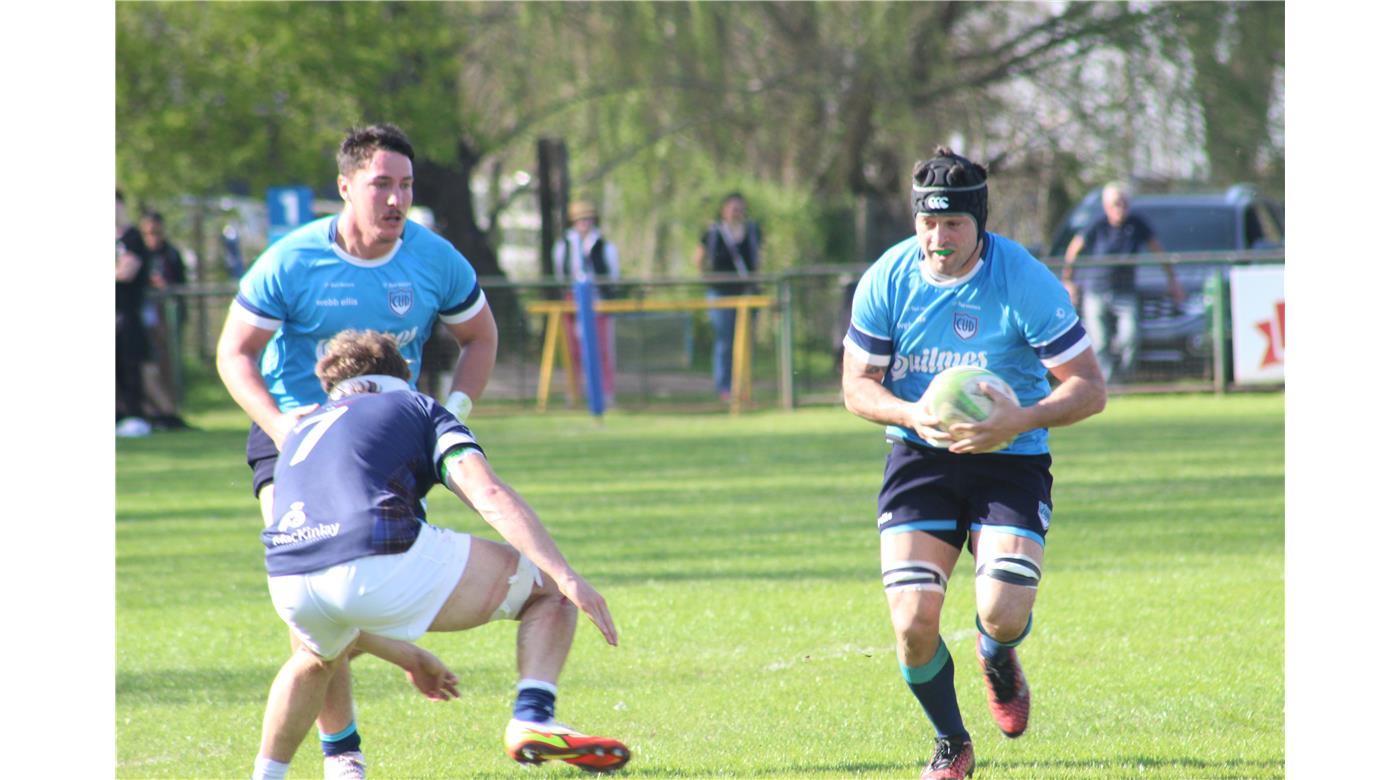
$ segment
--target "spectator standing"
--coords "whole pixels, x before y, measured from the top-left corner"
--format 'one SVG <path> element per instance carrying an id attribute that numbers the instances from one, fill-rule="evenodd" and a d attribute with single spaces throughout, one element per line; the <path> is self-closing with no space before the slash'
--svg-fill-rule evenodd
<path id="1" fill-rule="evenodd" d="M 224 266 L 229 278 L 236 280 L 240 278 L 244 272 L 241 243 L 237 226 L 232 222 L 225 224 L 221 232 L 221 240 Z"/>
<path id="2" fill-rule="evenodd" d="M 1102 192 L 1103 217 L 1096 220 L 1072 239 L 1066 250 L 1061 278 L 1074 304 L 1080 311 L 1106 382 L 1119 384 L 1130 379 L 1135 366 L 1140 339 L 1141 304 L 1136 284 L 1136 266 L 1131 264 L 1075 269 L 1075 261 L 1086 252 L 1090 256 L 1131 255 L 1147 250 L 1162 255 L 1165 251 L 1148 222 L 1131 212 L 1127 187 L 1117 182 L 1105 185 Z M 1170 264 L 1163 264 L 1171 297 L 1179 307 L 1184 301 L 1184 294 Z"/>
<path id="3" fill-rule="evenodd" d="M 171 345 L 181 343 L 178 330 L 184 323 L 184 301 L 176 300 L 176 324 L 168 323 L 163 300 L 147 298 L 143 306 L 143 324 L 147 329 L 153 349 L 143 367 L 146 392 L 151 401 L 153 415 L 150 420 L 154 428 L 160 430 L 184 430 L 190 427 L 179 415 Z M 148 211 L 141 217 L 139 230 L 150 266 L 150 284 L 155 290 L 165 292 L 169 287 L 187 284 L 187 274 L 183 259 L 178 249 L 167 241 L 164 218 L 159 212 Z"/>
<path id="4" fill-rule="evenodd" d="M 116 243 L 115 276 L 116 383 L 118 408 L 116 435 L 120 437 L 138 437 L 148 435 L 152 429 L 145 417 L 145 401 L 143 385 L 142 365 L 149 351 L 148 339 L 142 317 L 145 292 L 150 276 L 150 264 L 138 229 L 129 223 L 124 195 L 119 189 L 115 194 L 115 227 Z"/>
<path id="5" fill-rule="evenodd" d="M 726 196 L 721 203 L 719 220 L 708 227 L 702 235 L 695 253 L 695 262 L 701 274 L 733 274 L 748 276 L 758 272 L 760 260 L 761 232 L 757 223 L 747 220 L 747 203 L 742 194 L 735 192 Z M 728 401 L 731 392 L 733 347 L 737 311 L 732 308 L 711 308 L 709 314 L 714 331 L 714 343 L 712 357 L 715 390 L 722 399 Z M 752 282 L 736 281 L 710 283 L 706 298 L 753 294 L 758 290 Z"/>
<path id="6" fill-rule="evenodd" d="M 598 226 L 598 211 L 589 201 L 578 201 L 570 204 L 568 211 L 570 226 L 555 244 L 552 251 L 554 274 L 558 281 L 571 285 L 584 279 L 613 281 L 619 279 L 620 271 L 616 247 L 604 238 Z M 605 406 L 611 405 L 614 394 L 616 362 L 615 336 L 611 316 L 595 312 L 595 323 L 601 362 Z M 578 388 L 582 364 L 581 331 L 575 314 L 564 314 L 564 329 L 572 366 L 571 383 Z M 598 300 L 617 297 L 617 288 L 595 285 Z M 571 286 L 565 293 L 565 300 L 574 300 Z"/>

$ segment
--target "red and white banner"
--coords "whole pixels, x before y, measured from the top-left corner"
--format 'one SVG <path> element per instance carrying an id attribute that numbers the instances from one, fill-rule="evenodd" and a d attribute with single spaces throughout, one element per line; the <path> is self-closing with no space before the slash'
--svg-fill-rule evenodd
<path id="1" fill-rule="evenodd" d="M 1273 384 L 1284 382 L 1285 308 L 1283 265 L 1257 267 L 1233 267 L 1230 273 L 1231 307 L 1235 381 L 1244 384 Z"/>

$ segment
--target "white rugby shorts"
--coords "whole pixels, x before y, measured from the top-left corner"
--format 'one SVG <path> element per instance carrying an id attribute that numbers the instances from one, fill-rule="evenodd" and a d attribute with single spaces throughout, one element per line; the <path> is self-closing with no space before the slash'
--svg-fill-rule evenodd
<path id="1" fill-rule="evenodd" d="M 268 587 L 275 609 L 303 644 L 323 658 L 332 660 L 349 647 L 362 631 L 398 640 L 414 641 L 424 634 L 452 592 L 467 566 L 472 538 L 469 534 L 424 525 L 411 549 L 401 554 L 368 556 L 309 573 L 268 577 Z"/>

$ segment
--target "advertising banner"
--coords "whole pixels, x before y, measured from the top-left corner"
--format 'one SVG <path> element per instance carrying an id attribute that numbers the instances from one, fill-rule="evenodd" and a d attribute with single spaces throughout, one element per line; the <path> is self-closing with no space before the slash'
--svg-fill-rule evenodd
<path id="1" fill-rule="evenodd" d="M 1285 307 L 1283 266 L 1232 267 L 1230 274 L 1230 285 L 1234 370 L 1235 382 L 1243 384 L 1276 384 L 1284 382 Z"/>

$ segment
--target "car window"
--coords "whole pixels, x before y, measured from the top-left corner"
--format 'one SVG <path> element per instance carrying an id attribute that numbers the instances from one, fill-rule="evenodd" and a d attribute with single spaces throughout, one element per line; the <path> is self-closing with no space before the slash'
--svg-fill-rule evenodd
<path id="1" fill-rule="evenodd" d="M 1263 236 L 1263 232 L 1256 206 L 1252 204 L 1244 211 L 1244 221 L 1245 247 L 1253 247 L 1260 241 Z"/>
<path id="2" fill-rule="evenodd" d="M 1196 252 L 1230 250 L 1239 248 L 1234 211 L 1231 207 L 1205 205 L 1201 206 L 1165 205 L 1140 203 L 1132 205 L 1132 213 L 1137 214 L 1150 224 L 1162 245 L 1168 252 Z"/>

